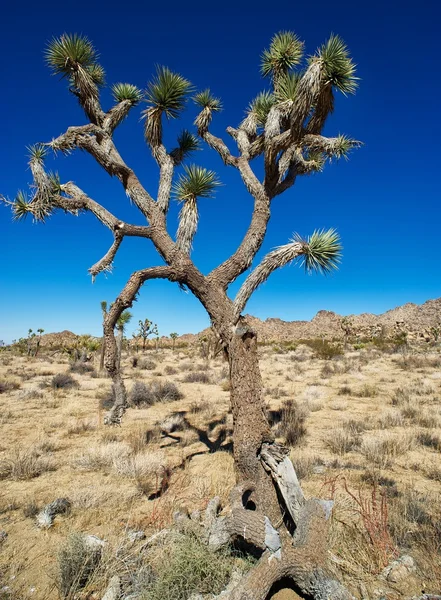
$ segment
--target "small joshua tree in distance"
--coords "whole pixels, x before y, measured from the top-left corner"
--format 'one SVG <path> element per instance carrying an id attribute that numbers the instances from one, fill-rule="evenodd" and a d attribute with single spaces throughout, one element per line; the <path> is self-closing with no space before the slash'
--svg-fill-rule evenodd
<path id="1" fill-rule="evenodd" d="M 174 352 L 175 348 L 175 344 L 177 337 L 178 339 L 178 334 L 179 333 L 174 332 L 170 333 L 170 337 L 172 340 L 172 349 Z"/>
<path id="2" fill-rule="evenodd" d="M 158 336 L 158 326 L 147 318 L 143 320 L 138 320 L 139 327 L 137 331 L 137 336 L 142 339 L 142 347 L 144 353 L 146 346 L 149 336 L 154 335 Z"/>
<path id="3" fill-rule="evenodd" d="M 117 347 L 119 368 L 120 368 L 122 351 L 123 339 L 126 326 L 132 318 L 132 314 L 129 310 L 124 310 L 121 314 L 118 319 L 116 324 L 116 328 L 118 333 L 117 338 Z"/>
<path id="4" fill-rule="evenodd" d="M 347 600 L 353 597 L 326 569 L 326 539 L 329 505 L 318 500 L 306 500 L 285 447 L 277 444 L 266 416 L 255 332 L 242 313 L 251 295 L 275 271 L 297 260 L 308 270 L 326 274 L 337 267 L 341 252 L 340 238 L 334 229 L 314 231 L 307 239 L 295 234 L 289 242 L 270 251 L 257 263 L 256 258 L 266 236 L 272 208 L 300 177 L 322 171 L 327 161 L 344 157 L 360 143 L 342 134 L 331 138 L 322 134 L 328 117 L 334 110 L 334 95 L 339 92 L 348 95 L 356 91 L 355 66 L 343 41 L 335 34 L 304 61 L 304 44 L 294 32 L 283 31 L 275 35 L 261 57 L 261 72 L 267 88 L 251 101 L 240 124 L 227 128 L 234 150 L 210 131 L 211 122 L 223 104 L 209 89 L 195 93 L 187 78 L 160 66 L 144 93 L 131 83 L 118 83 L 112 86 L 113 106 L 105 111 L 99 93 L 104 84 L 104 72 L 92 43 L 84 36 L 63 34 L 49 43 L 45 57 L 54 74 L 66 78 L 88 121 L 86 125 L 72 126 L 56 138 L 30 147 L 30 168 L 34 179 L 31 196 L 20 191 L 10 205 L 17 220 L 30 214 L 38 221 L 45 221 L 56 209 L 75 214 L 88 210 L 112 233 L 113 241 L 105 255 L 89 269 L 93 278 L 110 267 L 126 236 L 142 237 L 157 250 L 161 263 L 134 272 L 104 318 L 105 366 L 113 380 L 115 403 L 106 421 L 119 423 L 128 403 L 120 368 L 120 353 L 114 330 L 122 314 L 132 306 L 142 285 L 150 279 L 165 279 L 188 289 L 202 303 L 229 360 L 234 456 L 238 484 L 231 495 L 231 515 L 219 524 L 224 528 L 221 538 L 245 542 L 261 558 L 230 595 L 230 600 L 266 600 L 274 583 L 288 577 L 305 598 Z M 227 167 L 236 170 L 254 203 L 248 229 L 234 253 L 205 276 L 190 257 L 199 220 L 199 203 L 213 196 L 221 182 L 213 171 L 186 162 L 202 141 L 218 155 Z M 72 182 L 64 182 L 44 168 L 47 155 L 51 151 L 69 154 L 78 149 L 88 153 L 107 173 L 119 180 L 126 195 L 139 211 L 146 224 L 134 226 L 118 218 Z M 143 185 L 134 170 L 123 159 L 113 134 L 140 100 L 146 101 L 144 138 L 160 173 L 157 195 Z M 178 119 L 191 95 L 199 111 L 194 122 L 195 134 L 185 128 L 178 137 L 176 147 L 167 150 L 163 135 L 164 119 Z M 181 204 L 177 232 L 171 231 L 168 214 L 172 198 Z M 235 297 L 229 288 L 244 272 L 248 274 Z"/>

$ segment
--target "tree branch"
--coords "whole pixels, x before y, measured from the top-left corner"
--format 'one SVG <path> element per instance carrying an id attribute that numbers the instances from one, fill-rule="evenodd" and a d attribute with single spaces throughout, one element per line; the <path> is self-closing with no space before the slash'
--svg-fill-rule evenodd
<path id="1" fill-rule="evenodd" d="M 233 322 L 236 323 L 239 319 L 240 315 L 249 299 L 253 293 L 262 283 L 266 281 L 273 271 L 284 266 L 299 256 L 304 253 L 304 245 L 300 242 L 293 242 L 277 248 L 266 255 L 258 266 L 251 272 L 242 285 L 233 303 L 234 317 Z"/>
<path id="2" fill-rule="evenodd" d="M 270 199 L 265 191 L 263 186 L 251 168 L 247 159 L 241 156 L 237 161 L 237 165 L 243 180 L 248 190 L 255 199 L 254 208 L 250 225 L 239 247 L 234 254 L 223 263 L 211 272 L 208 276 L 208 280 L 214 280 L 221 285 L 224 289 L 240 275 L 248 269 L 261 246 L 265 235 L 270 215 Z"/>
<path id="3" fill-rule="evenodd" d="M 96 276 L 101 272 L 106 270 L 111 272 L 111 266 L 114 259 L 123 239 L 123 236 L 119 234 L 116 234 L 112 245 L 106 254 L 96 263 L 89 269 L 89 272 L 92 276 L 92 281 L 94 281 Z"/>

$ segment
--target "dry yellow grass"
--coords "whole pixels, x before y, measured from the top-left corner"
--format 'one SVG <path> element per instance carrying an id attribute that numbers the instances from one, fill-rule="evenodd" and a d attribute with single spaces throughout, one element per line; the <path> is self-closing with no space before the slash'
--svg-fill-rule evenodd
<path id="1" fill-rule="evenodd" d="M 17 598 L 56 599 L 58 595 L 54 582 L 54 561 L 60 546 L 72 531 L 100 536 L 112 547 L 121 543 L 129 529 L 142 529 L 148 535 L 170 524 L 175 510 L 202 510 L 212 496 L 219 495 L 225 504 L 234 482 L 234 467 L 230 449 L 232 424 L 225 366 L 221 359 L 205 362 L 189 351 L 148 351 L 144 358 L 156 364 L 154 369 L 133 368 L 131 357 L 124 358 L 124 374 L 129 391 L 134 382 L 173 381 L 185 395 L 182 400 L 129 409 L 120 428 L 107 429 L 102 424 L 101 402 L 108 394 L 110 383 L 106 378 L 74 373 L 79 388 L 53 390 L 49 385 L 54 375 L 68 371 L 69 363 L 15 357 L 0 366 L 0 378 L 14 382 L 0 397 L 0 528 L 9 535 L 0 547 L 0 583 L 9 587 Z M 292 451 L 292 459 L 298 469 L 306 494 L 335 496 L 336 505 L 331 538 L 331 556 L 338 574 L 369 587 L 378 575 L 383 556 L 370 544 L 354 499 L 346 491 L 342 481 L 352 493 L 369 499 L 374 481 L 387 494 L 392 538 L 408 545 L 420 568 L 415 590 L 424 581 L 428 590 L 441 583 L 439 546 L 429 557 L 418 543 L 418 517 L 404 522 L 403 502 L 425 511 L 421 527 L 428 527 L 429 518 L 436 519 L 437 503 L 431 501 L 441 493 L 440 453 L 435 440 L 441 440 L 441 379 L 432 356 L 422 357 L 412 365 L 396 355 L 384 355 L 377 351 L 348 352 L 341 359 L 328 361 L 313 359 L 309 347 L 279 354 L 263 346 L 261 364 L 268 409 L 278 412 L 286 400 L 294 399 L 305 416 L 306 434 Z M 33 506 L 41 507 L 59 497 L 68 497 L 72 503 L 71 514 L 57 517 L 54 526 L 46 532 L 37 529 L 31 516 Z M 419 496 L 408 501 L 410 489 Z M 416 528 L 411 537 L 406 529 Z"/>

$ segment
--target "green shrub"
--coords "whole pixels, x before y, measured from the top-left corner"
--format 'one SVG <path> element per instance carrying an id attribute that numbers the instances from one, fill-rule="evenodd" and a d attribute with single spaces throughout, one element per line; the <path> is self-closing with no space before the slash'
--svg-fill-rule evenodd
<path id="1" fill-rule="evenodd" d="M 70 599 L 77 597 L 78 591 L 84 588 L 96 570 L 100 561 L 101 555 L 100 550 L 89 546 L 84 536 L 80 534 L 71 534 L 59 552 L 57 557 L 58 571 L 58 586 L 61 598 Z"/>
<path id="2" fill-rule="evenodd" d="M 186 535 L 173 544 L 167 556 L 167 560 L 161 563 L 161 569 L 157 569 L 154 582 L 141 595 L 140 600 L 187 600 L 193 594 L 219 594 L 225 587 L 231 575 L 235 559 L 224 552 L 213 553 L 199 540 L 194 536 Z"/>

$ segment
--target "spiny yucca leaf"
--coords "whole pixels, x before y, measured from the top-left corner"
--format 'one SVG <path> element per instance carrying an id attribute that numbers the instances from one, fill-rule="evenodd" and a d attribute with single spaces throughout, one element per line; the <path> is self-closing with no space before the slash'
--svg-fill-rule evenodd
<path id="1" fill-rule="evenodd" d="M 355 76 L 356 66 L 353 62 L 349 54 L 348 48 L 344 42 L 339 36 L 331 35 L 330 40 L 319 49 L 318 54 L 324 65 L 325 76 L 328 82 L 345 94 L 354 93 L 358 86 L 357 82 L 358 78 Z"/>
<path id="2" fill-rule="evenodd" d="M 151 108 L 156 108 L 165 113 L 168 118 L 176 118 L 185 105 L 187 94 L 191 92 L 192 86 L 190 82 L 179 74 L 173 72 L 166 67 L 158 66 L 156 77 L 149 83 L 146 92 L 146 100 Z"/>
<path id="3" fill-rule="evenodd" d="M 222 103 L 220 99 L 212 95 L 211 91 L 208 89 L 200 92 L 196 94 L 193 98 L 194 102 L 202 108 L 207 108 L 213 111 L 220 111 L 222 108 Z"/>
<path id="4" fill-rule="evenodd" d="M 127 310 L 126 310 L 122 312 L 117 321 L 117 327 L 119 330 L 123 330 L 124 328 L 132 318 L 132 316 L 133 316 L 131 312 Z"/>
<path id="5" fill-rule="evenodd" d="M 30 208 L 30 202 L 26 192 L 19 190 L 12 206 L 13 214 L 13 220 L 22 220 L 26 218 L 31 211 Z"/>
<path id="6" fill-rule="evenodd" d="M 98 86 L 104 85 L 105 81 L 105 72 L 102 66 L 97 63 L 95 63 L 86 68 L 87 73 L 89 74 L 93 82 Z"/>
<path id="7" fill-rule="evenodd" d="M 281 103 L 289 101 L 294 101 L 296 96 L 297 86 L 302 76 L 298 73 L 288 73 L 283 75 L 278 79 L 278 83 L 277 87 L 275 91 L 275 97 L 277 102 Z"/>
<path id="8" fill-rule="evenodd" d="M 173 187 L 173 192 L 176 199 L 180 201 L 184 201 L 201 197 L 209 198 L 213 196 L 215 188 L 219 186 L 220 183 L 214 171 L 210 171 L 205 168 L 194 165 L 184 166 L 185 174 L 181 174 L 178 180 Z"/>
<path id="9" fill-rule="evenodd" d="M 302 58 L 304 44 L 293 32 L 287 31 L 283 31 L 274 35 L 271 41 L 270 47 L 263 52 L 261 59 L 261 71 L 263 76 L 270 76 L 276 79 L 280 75 L 288 73 L 290 69 L 299 64 Z"/>
<path id="10" fill-rule="evenodd" d="M 333 156 L 337 158 L 342 158 L 342 157 L 347 159 L 350 151 L 353 148 L 359 147 L 361 144 L 361 142 L 352 139 L 345 135 L 339 134 L 336 139 L 336 143 L 332 153 L 332 157 Z"/>
<path id="11" fill-rule="evenodd" d="M 62 190 L 60 177 L 58 173 L 59 172 L 54 172 L 50 171 L 49 173 L 48 171 L 48 180 L 51 188 L 51 192 L 55 194 L 56 193 L 60 193 Z"/>
<path id="12" fill-rule="evenodd" d="M 63 33 L 59 38 L 54 37 L 49 43 L 45 52 L 46 61 L 52 70 L 54 74 L 59 74 L 63 76 L 70 76 L 74 68 L 79 66 L 85 69 L 92 68 L 96 64 L 97 54 L 92 44 L 88 38 L 82 35 Z"/>
<path id="13" fill-rule="evenodd" d="M 38 143 L 37 144 L 31 145 L 27 147 L 28 153 L 29 151 L 29 156 L 30 160 L 33 160 L 41 162 L 46 158 L 47 154 L 47 148 L 44 144 Z"/>
<path id="14" fill-rule="evenodd" d="M 142 98 L 142 92 L 135 86 L 131 84 L 125 83 L 117 83 L 112 86 L 112 95 L 116 102 L 121 102 L 125 100 L 128 100 L 132 102 L 132 104 L 137 104 Z"/>
<path id="15" fill-rule="evenodd" d="M 255 117 L 257 124 L 263 127 L 265 124 L 270 110 L 274 104 L 275 100 L 274 96 L 270 91 L 265 91 L 260 93 L 256 97 L 249 105 L 247 110 L 247 114 L 253 113 Z"/>
<path id="16" fill-rule="evenodd" d="M 197 137 L 188 131 L 188 129 L 184 129 L 178 136 L 179 151 L 183 159 L 184 158 L 196 150 L 200 150 L 201 146 L 199 141 Z"/>
<path id="17" fill-rule="evenodd" d="M 326 274 L 338 268 L 341 257 L 342 248 L 339 235 L 335 229 L 332 228 L 328 230 L 315 230 L 311 236 L 306 240 L 304 240 L 296 233 L 293 241 L 303 244 L 303 264 L 307 272 L 317 272 L 322 274 Z"/>

